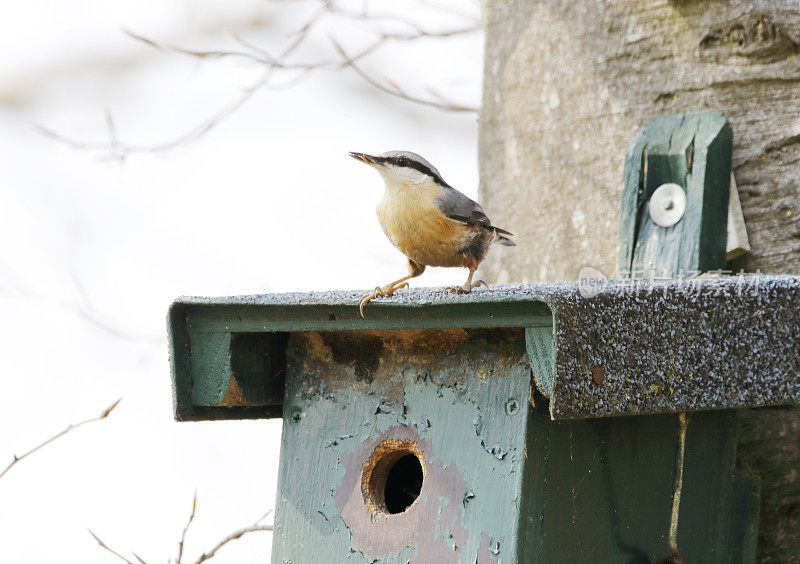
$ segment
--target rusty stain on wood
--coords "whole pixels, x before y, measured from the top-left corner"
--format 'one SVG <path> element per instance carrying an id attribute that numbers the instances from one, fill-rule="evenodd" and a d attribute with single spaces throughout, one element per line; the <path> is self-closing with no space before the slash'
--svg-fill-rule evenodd
<path id="1" fill-rule="evenodd" d="M 507 369 L 506 363 L 495 366 L 489 362 L 490 355 L 481 362 L 470 366 L 467 372 L 453 368 L 452 357 L 460 346 L 471 340 L 495 343 L 511 342 L 521 336 L 523 330 L 510 328 L 490 330 L 447 329 L 427 330 L 380 330 L 337 332 L 303 332 L 291 333 L 290 345 L 304 350 L 303 369 L 306 373 L 318 375 L 324 385 L 330 387 L 347 387 L 369 391 L 372 384 L 377 380 L 386 383 L 385 399 L 396 402 L 402 400 L 403 388 L 397 376 L 412 366 L 427 372 L 447 373 L 446 385 L 451 386 L 469 374 L 484 378 L 492 371 Z M 440 354 L 430 354 L 436 350 Z"/>
<path id="2" fill-rule="evenodd" d="M 592 380 L 595 385 L 599 386 L 603 383 L 604 377 L 604 372 L 602 366 L 596 365 L 592 370 L 591 374 Z"/>
<path id="3" fill-rule="evenodd" d="M 223 398 L 218 405 L 223 407 L 244 406 L 253 405 L 245 399 L 243 391 L 234 377 L 231 377 L 228 387 Z"/>

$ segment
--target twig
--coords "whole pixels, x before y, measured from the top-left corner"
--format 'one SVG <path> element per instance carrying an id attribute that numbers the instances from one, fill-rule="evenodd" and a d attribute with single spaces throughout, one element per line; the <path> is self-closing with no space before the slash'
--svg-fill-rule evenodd
<path id="1" fill-rule="evenodd" d="M 76 149 L 102 151 L 121 163 L 132 153 L 158 153 L 193 142 L 207 133 L 232 115 L 258 91 L 265 87 L 276 89 L 292 86 L 316 70 L 350 68 L 369 84 L 384 93 L 436 109 L 458 112 L 476 112 L 477 108 L 446 100 L 435 94 L 431 100 L 412 95 L 398 85 L 377 79 L 368 73 L 357 63 L 390 42 L 409 42 L 424 38 L 441 39 L 478 32 L 481 28 L 479 19 L 460 11 L 433 3 L 422 2 L 427 8 L 454 15 L 471 23 L 438 31 L 428 29 L 402 15 L 372 12 L 365 1 L 360 11 L 351 11 L 340 6 L 333 0 L 313 0 L 320 5 L 297 30 L 288 34 L 289 44 L 280 54 L 274 55 L 231 32 L 232 37 L 243 49 L 219 50 L 196 50 L 165 44 L 128 30 L 122 30 L 133 39 L 161 51 L 169 51 L 200 59 L 238 58 L 248 60 L 264 67 L 265 71 L 259 79 L 246 88 L 240 97 L 193 128 L 169 141 L 152 145 L 127 145 L 118 140 L 111 115 L 107 116 L 108 139 L 104 142 L 86 142 L 72 139 L 41 126 L 35 126 L 39 132 Z M 375 40 L 357 53 L 348 55 L 338 43 L 333 42 L 342 59 L 295 62 L 289 60 L 312 34 L 317 24 L 326 16 L 370 24 L 385 22 L 406 26 L 407 30 L 398 32 L 369 29 L 375 36 Z M 276 71 L 297 71 L 297 75 L 281 84 L 273 80 Z M 280 0 L 271 0 L 276 3 L 290 4 Z"/>
<path id="2" fill-rule="evenodd" d="M 343 63 L 354 71 L 367 82 L 376 88 L 384 92 L 399 98 L 420 104 L 444 110 L 456 112 L 477 112 L 477 108 L 464 105 L 453 102 L 439 102 L 410 95 L 397 84 L 392 81 L 387 80 L 386 83 L 381 82 L 370 75 L 356 64 L 355 60 L 349 56 L 343 48 L 335 39 L 330 38 L 335 47 L 344 59 Z"/>
<path id="3" fill-rule="evenodd" d="M 262 64 L 270 64 L 275 61 L 266 53 L 262 51 L 258 52 L 248 44 L 246 46 L 250 52 L 244 51 L 234 51 L 230 50 L 222 51 L 210 51 L 192 50 L 170 45 L 161 44 L 156 41 L 131 31 L 123 29 L 122 31 L 134 40 L 144 43 L 158 50 L 165 51 L 170 51 L 198 58 L 211 58 L 240 57 L 252 60 Z M 236 37 L 237 41 L 245 46 L 245 43 Z M 258 56 L 253 53 L 259 53 Z"/>
<path id="4" fill-rule="evenodd" d="M 120 143 L 104 142 L 91 142 L 79 141 L 48 129 L 38 124 L 33 124 L 32 127 L 40 133 L 75 149 L 97 151 L 108 151 L 113 159 L 122 161 L 132 153 L 159 153 L 179 146 L 188 144 L 196 140 L 221 123 L 247 102 L 252 96 L 264 83 L 264 79 L 260 79 L 255 83 L 247 88 L 242 96 L 231 104 L 216 113 L 187 132 L 169 141 L 154 145 L 125 145 Z"/>
<path id="5" fill-rule="evenodd" d="M 200 564 L 214 558 L 217 552 L 227 544 L 253 532 L 266 531 L 273 531 L 273 525 L 261 525 L 261 523 L 267 516 L 271 514 L 272 510 L 269 510 L 253 524 L 247 527 L 235 531 L 224 538 L 215 545 L 212 549 L 207 552 L 202 554 L 195 562 L 195 564 Z M 197 499 L 197 493 L 195 492 L 190 516 L 184 528 L 179 543 L 178 554 L 175 564 L 182 564 L 182 560 L 184 553 L 184 545 L 187 533 L 196 515 Z M 108 546 L 90 530 L 88 531 L 102 548 L 110 552 L 128 564 L 136 564 Z M 141 564 L 148 564 L 134 552 L 131 552 L 136 559 Z"/>
<path id="6" fill-rule="evenodd" d="M 183 530 L 179 544 L 178 554 L 176 564 L 181 564 L 184 546 L 185 538 L 189 528 L 191 524 L 194 519 L 196 510 L 197 493 L 195 490 L 192 507 L 191 513 L 189 518 Z"/>
<path id="7" fill-rule="evenodd" d="M 14 455 L 12 461 L 0 473 L 0 479 L 15 465 L 20 461 L 73 430 L 83 425 L 107 418 L 113 409 L 118 405 L 122 398 L 120 398 L 104 410 L 99 416 L 88 419 L 75 424 L 68 425 L 66 429 L 52 436 L 43 442 L 21 455 Z"/>
<path id="8" fill-rule="evenodd" d="M 429 8 L 437 10 L 458 17 L 474 21 L 478 21 L 477 17 L 471 14 L 466 13 L 460 10 L 438 2 L 430 0 L 418 1 L 418 3 Z M 478 11 L 480 11 L 480 1 L 473 3 Z M 460 7 L 461 3 L 459 3 Z"/>
<path id="9" fill-rule="evenodd" d="M 304 71 L 322 69 L 329 67 L 343 67 L 344 63 L 338 60 L 290 63 L 285 60 L 286 53 L 277 57 L 247 41 L 234 32 L 229 32 L 232 38 L 246 50 L 195 50 L 161 43 L 128 30 L 123 30 L 129 37 L 162 51 L 169 51 L 201 59 L 241 58 L 279 69 Z M 424 38 L 445 38 L 474 33 L 480 30 L 480 26 L 476 24 L 468 26 L 435 32 L 416 27 L 415 33 L 401 33 L 377 32 L 377 39 L 358 54 L 349 58 L 350 61 L 356 61 L 370 54 L 389 41 L 408 42 Z M 298 33 L 307 33 L 305 26 Z M 303 34 L 295 38 L 305 39 Z"/>
<path id="10" fill-rule="evenodd" d="M 92 531 L 89 528 L 88 531 L 95 540 L 99 545 L 101 547 L 116 556 L 120 559 L 128 564 L 136 564 L 125 557 L 109 547 Z M 136 556 L 140 563 L 141 564 L 147 564 L 137 556 Z"/>
<path id="11" fill-rule="evenodd" d="M 195 562 L 195 564 L 200 564 L 214 557 L 217 551 L 229 543 L 240 538 L 249 533 L 261 531 L 273 531 L 273 525 L 263 525 L 255 524 L 248 527 L 235 531 L 223 539 L 208 552 L 201 555 Z"/>
<path id="12" fill-rule="evenodd" d="M 438 32 L 433 32 L 425 29 L 416 22 L 397 14 L 385 13 L 378 13 L 369 11 L 367 2 L 363 2 L 361 11 L 355 12 L 344 9 L 333 2 L 323 0 L 327 7 L 327 11 L 332 14 L 342 17 L 356 20 L 373 21 L 380 21 L 382 20 L 408 26 L 419 34 L 433 37 L 440 36 Z M 427 3 L 420 3 L 430 9 L 432 9 L 454 15 L 472 21 L 475 27 L 480 26 L 480 21 L 474 17 L 448 7 L 429 2 Z"/>
<path id="13" fill-rule="evenodd" d="M 307 32 L 316 21 L 317 16 L 312 18 L 305 24 L 306 33 L 295 38 L 276 59 L 268 63 L 268 67 L 260 78 L 244 90 L 240 98 L 221 110 L 217 112 L 194 128 L 170 141 L 155 145 L 123 145 L 117 141 L 93 143 L 75 140 L 34 123 L 33 127 L 41 133 L 58 141 L 77 149 L 88 150 L 100 150 L 109 151 L 115 159 L 121 160 L 133 153 L 157 153 L 190 143 L 199 138 L 224 121 L 249 100 L 260 88 L 269 83 L 269 79 L 274 71 L 280 67 L 280 60 L 290 55 L 299 48 L 307 36 Z M 124 30 L 123 31 L 135 39 L 141 41 L 159 50 L 174 49 L 160 44 L 137 34 Z M 194 54 L 190 51 L 182 50 L 186 54 Z"/>

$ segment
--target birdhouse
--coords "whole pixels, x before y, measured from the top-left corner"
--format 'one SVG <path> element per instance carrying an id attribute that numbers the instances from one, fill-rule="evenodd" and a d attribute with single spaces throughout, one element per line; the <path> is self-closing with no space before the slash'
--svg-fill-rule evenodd
<path id="1" fill-rule="evenodd" d="M 735 412 L 720 410 L 800 401 L 800 366 L 796 328 L 800 322 L 800 286 L 796 279 L 736 278 L 698 282 L 690 292 L 673 282 L 634 295 L 625 281 L 611 282 L 589 299 L 577 284 L 520 286 L 450 298 L 433 291 L 417 291 L 373 305 L 367 320 L 359 318 L 356 294 L 297 294 L 218 299 L 179 299 L 170 309 L 176 418 L 183 420 L 283 417 L 283 430 L 273 552 L 273 562 L 345 561 L 386 562 L 575 562 L 593 554 L 608 562 L 635 555 L 652 560 L 669 556 L 672 540 L 688 561 L 717 562 L 753 549 L 758 506 L 753 488 L 735 469 Z"/>
<path id="2" fill-rule="evenodd" d="M 359 294 L 346 292 L 179 299 L 171 306 L 169 321 L 175 417 L 180 421 L 282 417 L 283 425 L 272 562 L 678 562 L 754 562 L 759 508 L 757 483 L 735 464 L 737 409 L 800 402 L 800 280 L 754 275 L 657 279 L 591 280 L 482 289 L 463 296 L 443 295 L 440 290 L 413 290 L 371 302 L 365 319 L 358 312 Z M 725 120 L 705 113 L 645 127 L 629 153 L 623 207 L 621 265 L 660 266 L 659 255 L 684 268 L 710 268 L 695 263 L 700 255 L 724 261 L 725 213 L 719 214 L 718 200 L 727 203 L 728 164 L 718 162 L 728 140 Z M 678 184 L 685 201 L 671 187 L 661 193 L 654 219 L 642 211 L 661 185 Z M 675 245 L 677 255 L 654 252 L 659 245 Z M 674 205 L 684 206 L 679 221 L 669 224 Z"/>

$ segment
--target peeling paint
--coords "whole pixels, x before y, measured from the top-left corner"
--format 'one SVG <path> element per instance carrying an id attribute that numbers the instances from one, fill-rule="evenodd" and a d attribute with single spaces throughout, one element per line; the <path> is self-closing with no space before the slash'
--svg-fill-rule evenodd
<path id="1" fill-rule="evenodd" d="M 472 564 L 492 557 L 484 533 L 501 543 L 516 538 L 519 514 L 518 491 L 521 481 L 528 403 L 516 400 L 529 392 L 531 376 L 525 353 L 524 330 L 511 328 L 498 335 L 481 330 L 432 332 L 350 332 L 351 343 L 337 342 L 312 332 L 292 336 L 287 353 L 287 403 L 273 553 L 276 562 L 334 561 L 379 562 L 462 562 Z M 387 453 L 412 452 L 423 460 L 423 480 L 419 496 L 403 512 L 392 514 L 382 511 L 365 491 L 375 466 Z M 359 360 L 345 352 L 374 337 L 380 338 L 379 361 L 372 363 L 371 384 L 350 379 Z M 442 347 L 450 351 L 448 363 L 441 363 Z M 297 410 L 305 414 L 298 422 L 291 418 Z M 476 368 L 484 371 L 486 379 L 475 378 Z"/>
<path id="2" fill-rule="evenodd" d="M 429 559 L 444 558 L 450 550 L 443 537 L 437 534 L 435 523 L 439 521 L 446 523 L 458 523 L 450 532 L 457 546 L 464 546 L 468 533 L 461 525 L 461 505 L 449 500 L 460 500 L 466 485 L 464 477 L 454 465 L 445 467 L 441 461 L 426 460 L 422 489 L 424 493 L 404 512 L 394 515 L 379 512 L 371 500 L 365 500 L 364 489 L 364 472 L 368 471 L 375 448 L 389 440 L 418 444 L 421 453 L 431 452 L 430 442 L 422 438 L 412 427 L 398 425 L 388 429 L 379 436 L 366 441 L 356 450 L 342 456 L 340 460 L 345 469 L 345 475 L 333 498 L 341 509 L 342 518 L 351 532 L 352 547 L 368 557 L 385 560 L 401 552 L 412 540 L 415 551 Z"/>

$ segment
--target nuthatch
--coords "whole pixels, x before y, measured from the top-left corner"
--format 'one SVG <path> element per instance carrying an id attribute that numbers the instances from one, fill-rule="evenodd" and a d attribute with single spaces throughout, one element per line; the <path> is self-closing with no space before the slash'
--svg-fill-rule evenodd
<path id="1" fill-rule="evenodd" d="M 408 259 L 410 274 L 364 295 L 359 302 L 361 317 L 365 305 L 375 297 L 390 296 L 397 290 L 408 286 L 407 280 L 421 275 L 427 266 L 452 267 L 464 267 L 470 270 L 465 285 L 445 288 L 447 292 L 466 293 L 486 282 L 480 281 L 472 282 L 473 275 L 493 242 L 508 246 L 516 245 L 507 236 L 514 236 L 510 232 L 493 226 L 480 205 L 446 183 L 436 168 L 418 154 L 404 151 L 390 151 L 377 156 L 351 152 L 350 156 L 369 164 L 379 172 L 385 183 L 384 195 L 376 210 L 379 221 L 387 237 Z"/>

